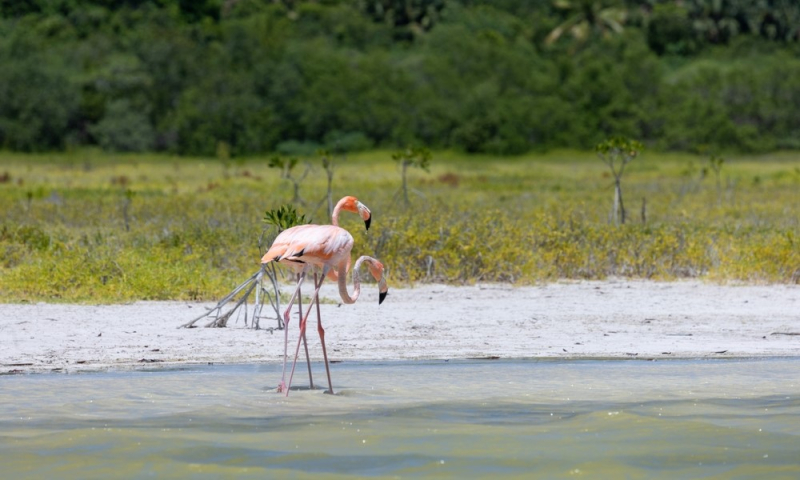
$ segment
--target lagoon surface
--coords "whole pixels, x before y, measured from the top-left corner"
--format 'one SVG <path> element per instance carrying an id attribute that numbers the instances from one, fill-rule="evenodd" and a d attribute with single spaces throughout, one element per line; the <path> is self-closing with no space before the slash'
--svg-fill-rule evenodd
<path id="1" fill-rule="evenodd" d="M 280 377 L 280 365 L 212 365 L 70 374 L 15 375 L 0 377 L 0 461 L 4 478 L 276 477 L 364 476 L 393 477 L 687 478 L 800 478 L 800 359 L 638 361 L 634 360 L 511 361 L 500 360 L 340 363 L 331 366 L 336 395 L 325 395 L 322 388 L 309 389 L 307 371 L 300 364 L 288 398 L 274 392 Z M 325 386 L 323 365 L 314 364 L 315 380 Z"/>

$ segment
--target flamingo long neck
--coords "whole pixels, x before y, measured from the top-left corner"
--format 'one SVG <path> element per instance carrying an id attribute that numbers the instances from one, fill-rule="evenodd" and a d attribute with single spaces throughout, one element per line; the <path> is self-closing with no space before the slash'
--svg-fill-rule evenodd
<path id="1" fill-rule="evenodd" d="M 344 304 L 352 304 L 356 302 L 361 293 L 360 277 L 356 269 L 353 270 L 353 295 L 349 294 L 347 286 L 347 267 L 345 263 L 341 263 L 337 269 L 339 293 Z"/>
<path id="2" fill-rule="evenodd" d="M 343 204 L 341 201 L 336 204 L 332 213 L 331 219 L 332 225 L 337 226 L 339 226 L 338 218 L 340 213 L 342 209 Z"/>

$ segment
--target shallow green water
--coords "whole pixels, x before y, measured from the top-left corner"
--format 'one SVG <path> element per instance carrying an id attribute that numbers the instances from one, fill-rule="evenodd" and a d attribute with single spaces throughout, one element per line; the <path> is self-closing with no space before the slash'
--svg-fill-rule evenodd
<path id="1" fill-rule="evenodd" d="M 336 396 L 305 388 L 292 391 L 288 399 L 273 392 L 281 373 L 277 365 L 205 366 L 174 370 L 12 376 L 0 377 L 0 462 L 3 478 L 194 477 L 250 477 L 389 476 L 591 478 L 800 478 L 800 359 L 708 361 L 489 361 L 404 363 L 345 363 L 332 365 Z M 295 385 L 308 385 L 302 372 L 295 378 Z M 321 365 L 316 365 L 315 380 L 323 381 Z"/>

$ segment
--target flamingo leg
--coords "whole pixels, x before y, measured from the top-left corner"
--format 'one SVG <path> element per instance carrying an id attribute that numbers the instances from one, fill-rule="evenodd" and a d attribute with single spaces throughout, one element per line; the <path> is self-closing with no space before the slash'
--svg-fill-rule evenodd
<path id="1" fill-rule="evenodd" d="M 298 296 L 300 291 L 300 287 L 305 278 L 305 270 L 298 275 L 298 282 L 295 290 L 284 313 L 284 350 L 282 374 L 282 378 L 277 390 L 279 392 L 288 392 L 288 388 L 285 382 L 286 367 L 288 356 L 288 331 L 291 309 L 295 300 Z"/>
<path id="2" fill-rule="evenodd" d="M 304 331 L 302 337 L 303 346 L 305 351 L 305 358 L 306 356 L 308 370 L 310 387 L 312 389 L 314 388 L 311 365 L 310 360 L 307 343 L 307 338 Z M 302 295 L 300 290 L 300 286 L 298 283 L 298 300 L 298 309 L 299 319 L 303 319 L 302 300 Z M 316 274 L 315 276 L 315 287 L 316 285 Z M 299 280 L 299 273 L 298 278 Z"/>
<path id="3" fill-rule="evenodd" d="M 326 348 L 324 340 L 324 335 L 325 333 L 321 323 L 320 305 L 318 300 L 316 304 L 318 323 L 318 332 L 320 337 L 323 354 L 325 365 L 328 381 L 329 388 L 327 393 L 334 394 L 331 378 L 329 366 L 329 362 L 327 357 Z M 314 278 L 314 282 L 317 289 L 321 286 L 324 276 L 317 284 L 317 275 L 315 272 Z"/>
<path id="4" fill-rule="evenodd" d="M 300 337 L 298 341 L 290 375 L 288 385 L 286 386 L 285 393 L 287 397 L 288 395 L 297 361 L 299 353 L 300 344 L 305 333 L 308 317 L 312 308 L 310 308 L 300 322 Z M 326 275 L 330 267 L 326 266 L 323 268 L 322 277 L 317 285 L 315 281 L 315 291 L 313 296 L 311 302 L 316 302 L 319 306 L 319 291 Z M 327 367 L 327 359 L 326 361 L 326 369 Z"/>

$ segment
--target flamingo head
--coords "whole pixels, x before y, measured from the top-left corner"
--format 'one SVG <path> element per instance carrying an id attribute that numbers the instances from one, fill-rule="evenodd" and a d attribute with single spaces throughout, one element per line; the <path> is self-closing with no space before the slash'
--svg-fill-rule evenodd
<path id="1" fill-rule="evenodd" d="M 379 283 L 379 306 L 383 302 L 388 294 L 388 286 L 386 283 L 385 278 L 384 280 L 383 277 Z"/>
<path id="2" fill-rule="evenodd" d="M 376 260 L 374 260 L 368 264 L 369 272 L 378 283 L 379 291 L 379 305 L 384 301 L 388 293 L 388 285 L 383 275 L 384 271 L 384 267 L 382 263 Z"/>
<path id="3" fill-rule="evenodd" d="M 356 197 L 348 196 L 340 200 L 341 208 L 348 211 L 358 214 L 365 223 L 366 229 L 368 231 L 371 223 L 371 212 L 369 208 L 358 200 Z"/>

